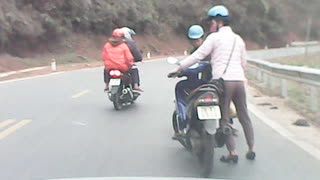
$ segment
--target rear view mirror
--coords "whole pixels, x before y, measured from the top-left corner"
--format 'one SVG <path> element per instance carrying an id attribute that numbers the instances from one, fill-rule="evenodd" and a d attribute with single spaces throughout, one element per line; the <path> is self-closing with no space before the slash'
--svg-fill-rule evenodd
<path id="1" fill-rule="evenodd" d="M 168 57 L 167 60 L 168 63 L 171 64 L 176 64 L 180 61 L 176 58 L 172 57 Z"/>

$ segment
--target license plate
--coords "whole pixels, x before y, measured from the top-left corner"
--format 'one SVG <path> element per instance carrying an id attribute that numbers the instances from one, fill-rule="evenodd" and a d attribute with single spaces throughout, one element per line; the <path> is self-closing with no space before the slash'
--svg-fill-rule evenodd
<path id="1" fill-rule="evenodd" d="M 220 108 L 219 106 L 197 106 L 197 112 L 199 120 L 204 120 L 217 119 L 221 119 L 221 115 Z"/>
<path id="2" fill-rule="evenodd" d="M 121 79 L 111 79 L 109 84 L 111 85 L 109 86 L 119 86 L 121 83 Z"/>

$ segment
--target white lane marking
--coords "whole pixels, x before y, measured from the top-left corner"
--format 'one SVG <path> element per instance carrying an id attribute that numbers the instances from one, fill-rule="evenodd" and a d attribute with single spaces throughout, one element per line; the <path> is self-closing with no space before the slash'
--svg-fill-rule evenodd
<path id="1" fill-rule="evenodd" d="M 10 75 L 12 75 L 17 73 L 17 71 L 11 71 L 13 72 L 2 73 L 0 74 L 0 78 L 6 77 Z"/>
<path id="2" fill-rule="evenodd" d="M 4 81 L 0 81 L 0 84 L 2 84 L 14 82 L 26 80 L 39 78 L 44 77 L 55 75 L 61 74 L 65 72 L 66 71 L 59 71 L 61 72 L 50 73 L 52 74 L 41 75 L 29 77 L 16 79 L 8 80 Z"/>
<path id="3" fill-rule="evenodd" d="M 20 70 L 19 69 L 18 73 L 31 72 L 32 71 L 41 70 L 46 68 L 48 67 L 34 67 L 36 68 L 32 68 Z"/>
<path id="4" fill-rule="evenodd" d="M 14 82 L 26 80 L 39 78 L 44 77 L 55 75 L 62 74 L 67 72 L 71 72 L 82 71 L 91 69 L 96 70 L 94 69 L 99 69 L 103 66 L 99 67 L 95 67 L 82 69 L 67 71 L 61 71 L 48 74 L 41 75 L 29 77 L 14 79 L 10 80 L 0 81 L 0 84 L 2 84 Z M 1 79 L 1 74 L 0 77 Z M 2 76 L 5 77 L 7 76 Z"/>
<path id="5" fill-rule="evenodd" d="M 75 99 L 80 97 L 88 93 L 90 91 L 88 90 L 84 90 L 72 96 L 73 99 Z"/>
<path id="6" fill-rule="evenodd" d="M 162 61 L 166 60 L 165 56 L 164 58 L 152 59 L 148 60 L 144 60 L 141 62 L 136 63 L 137 65 L 141 64 L 154 62 L 157 61 Z"/>
<path id="7" fill-rule="evenodd" d="M 0 133 L 0 140 L 4 139 L 6 137 L 19 129 L 28 124 L 33 120 L 22 120 L 22 121 L 6 129 Z"/>
<path id="8" fill-rule="evenodd" d="M 320 160 L 320 150 L 314 146 L 301 140 L 297 139 L 294 135 L 284 128 L 278 124 L 277 124 L 271 120 L 267 117 L 259 110 L 252 104 L 248 103 L 249 110 L 263 122 L 267 125 L 273 129 L 281 135 L 286 138 L 299 147 L 308 153 L 312 156 L 319 160 Z"/>
<path id="9" fill-rule="evenodd" d="M 149 63 L 159 61 L 163 61 L 167 60 L 168 57 L 171 57 L 169 56 L 166 57 L 158 58 L 154 59 L 146 60 L 144 60 L 143 61 L 135 64 L 139 65 L 141 63 L 141 64 L 145 63 Z M 179 58 L 177 59 L 182 59 L 188 56 L 171 56 L 172 57 Z"/>
<path id="10" fill-rule="evenodd" d="M 0 73 L 0 78 L 6 77 L 14 74 L 21 73 L 29 72 L 43 69 L 48 68 L 44 66 L 42 67 L 38 67 L 26 69 L 18 70 L 19 71 L 14 71 L 2 73 Z"/>
<path id="11" fill-rule="evenodd" d="M 9 119 L 7 120 L 6 120 L 2 122 L 0 122 L 0 129 L 1 129 L 15 122 L 17 120 Z"/>
<path id="12" fill-rule="evenodd" d="M 82 123 L 84 122 L 72 121 L 72 124 L 82 126 L 86 126 L 88 124 Z"/>

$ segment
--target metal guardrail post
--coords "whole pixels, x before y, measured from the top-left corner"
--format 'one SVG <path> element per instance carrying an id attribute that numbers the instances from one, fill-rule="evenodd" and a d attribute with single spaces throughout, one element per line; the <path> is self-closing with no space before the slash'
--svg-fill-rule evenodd
<path id="1" fill-rule="evenodd" d="M 276 87 L 276 78 L 274 76 L 270 75 L 269 78 L 269 82 L 271 90 L 274 90 Z"/>
<path id="2" fill-rule="evenodd" d="M 268 82 L 268 77 L 267 73 L 263 72 L 262 77 L 263 75 L 263 82 L 267 84 Z"/>
<path id="3" fill-rule="evenodd" d="M 311 86 L 310 89 L 310 108 L 312 112 L 317 112 L 318 110 L 318 95 L 317 88 L 313 86 Z"/>
<path id="4" fill-rule="evenodd" d="M 319 105 L 320 101 L 318 95 L 319 97 L 320 79 L 320 69 L 293 66 L 287 65 L 283 65 L 266 61 L 254 59 L 248 59 L 250 66 L 249 72 L 251 76 L 260 82 L 262 82 L 262 86 L 266 89 L 273 91 L 277 90 L 277 92 L 281 97 L 290 99 L 289 94 L 290 88 L 288 84 L 289 80 L 290 81 L 297 83 L 302 86 L 308 86 L 311 90 L 302 94 L 308 98 L 309 98 L 307 108 L 314 112 L 320 112 L 320 108 Z"/>
<path id="5" fill-rule="evenodd" d="M 288 93 L 287 80 L 283 79 L 281 79 L 281 95 L 283 98 L 287 98 L 288 97 Z"/>
<path id="6" fill-rule="evenodd" d="M 262 80 L 262 72 L 258 69 L 256 69 L 257 73 L 257 76 L 256 77 L 259 82 L 263 81 Z"/>

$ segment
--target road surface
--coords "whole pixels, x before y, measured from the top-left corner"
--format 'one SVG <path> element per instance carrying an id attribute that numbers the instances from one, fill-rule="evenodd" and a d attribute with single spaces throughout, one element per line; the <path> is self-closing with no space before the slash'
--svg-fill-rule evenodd
<path id="1" fill-rule="evenodd" d="M 194 157 L 183 149 L 180 144 L 171 140 L 172 133 L 171 118 L 174 106 L 173 102 L 174 96 L 173 91 L 176 80 L 166 78 L 166 74 L 173 66 L 168 64 L 164 61 L 154 61 L 140 64 L 144 93 L 134 105 L 120 112 L 115 111 L 103 91 L 102 68 L 80 70 L 30 79 L 0 83 L 0 180 L 41 180 L 55 178 L 88 177 L 137 176 L 170 177 L 199 177 L 199 170 Z M 245 159 L 246 147 L 242 131 L 237 139 L 240 156 L 238 165 L 223 164 L 218 160 L 222 155 L 227 153 L 225 148 L 217 149 L 215 157 L 215 166 L 211 178 L 257 180 L 269 179 L 276 180 L 302 180 L 320 180 L 320 162 L 312 156 L 276 132 L 251 113 L 256 135 L 256 144 L 257 160 L 252 162 Z M 261 57 L 266 53 L 261 53 Z"/>

